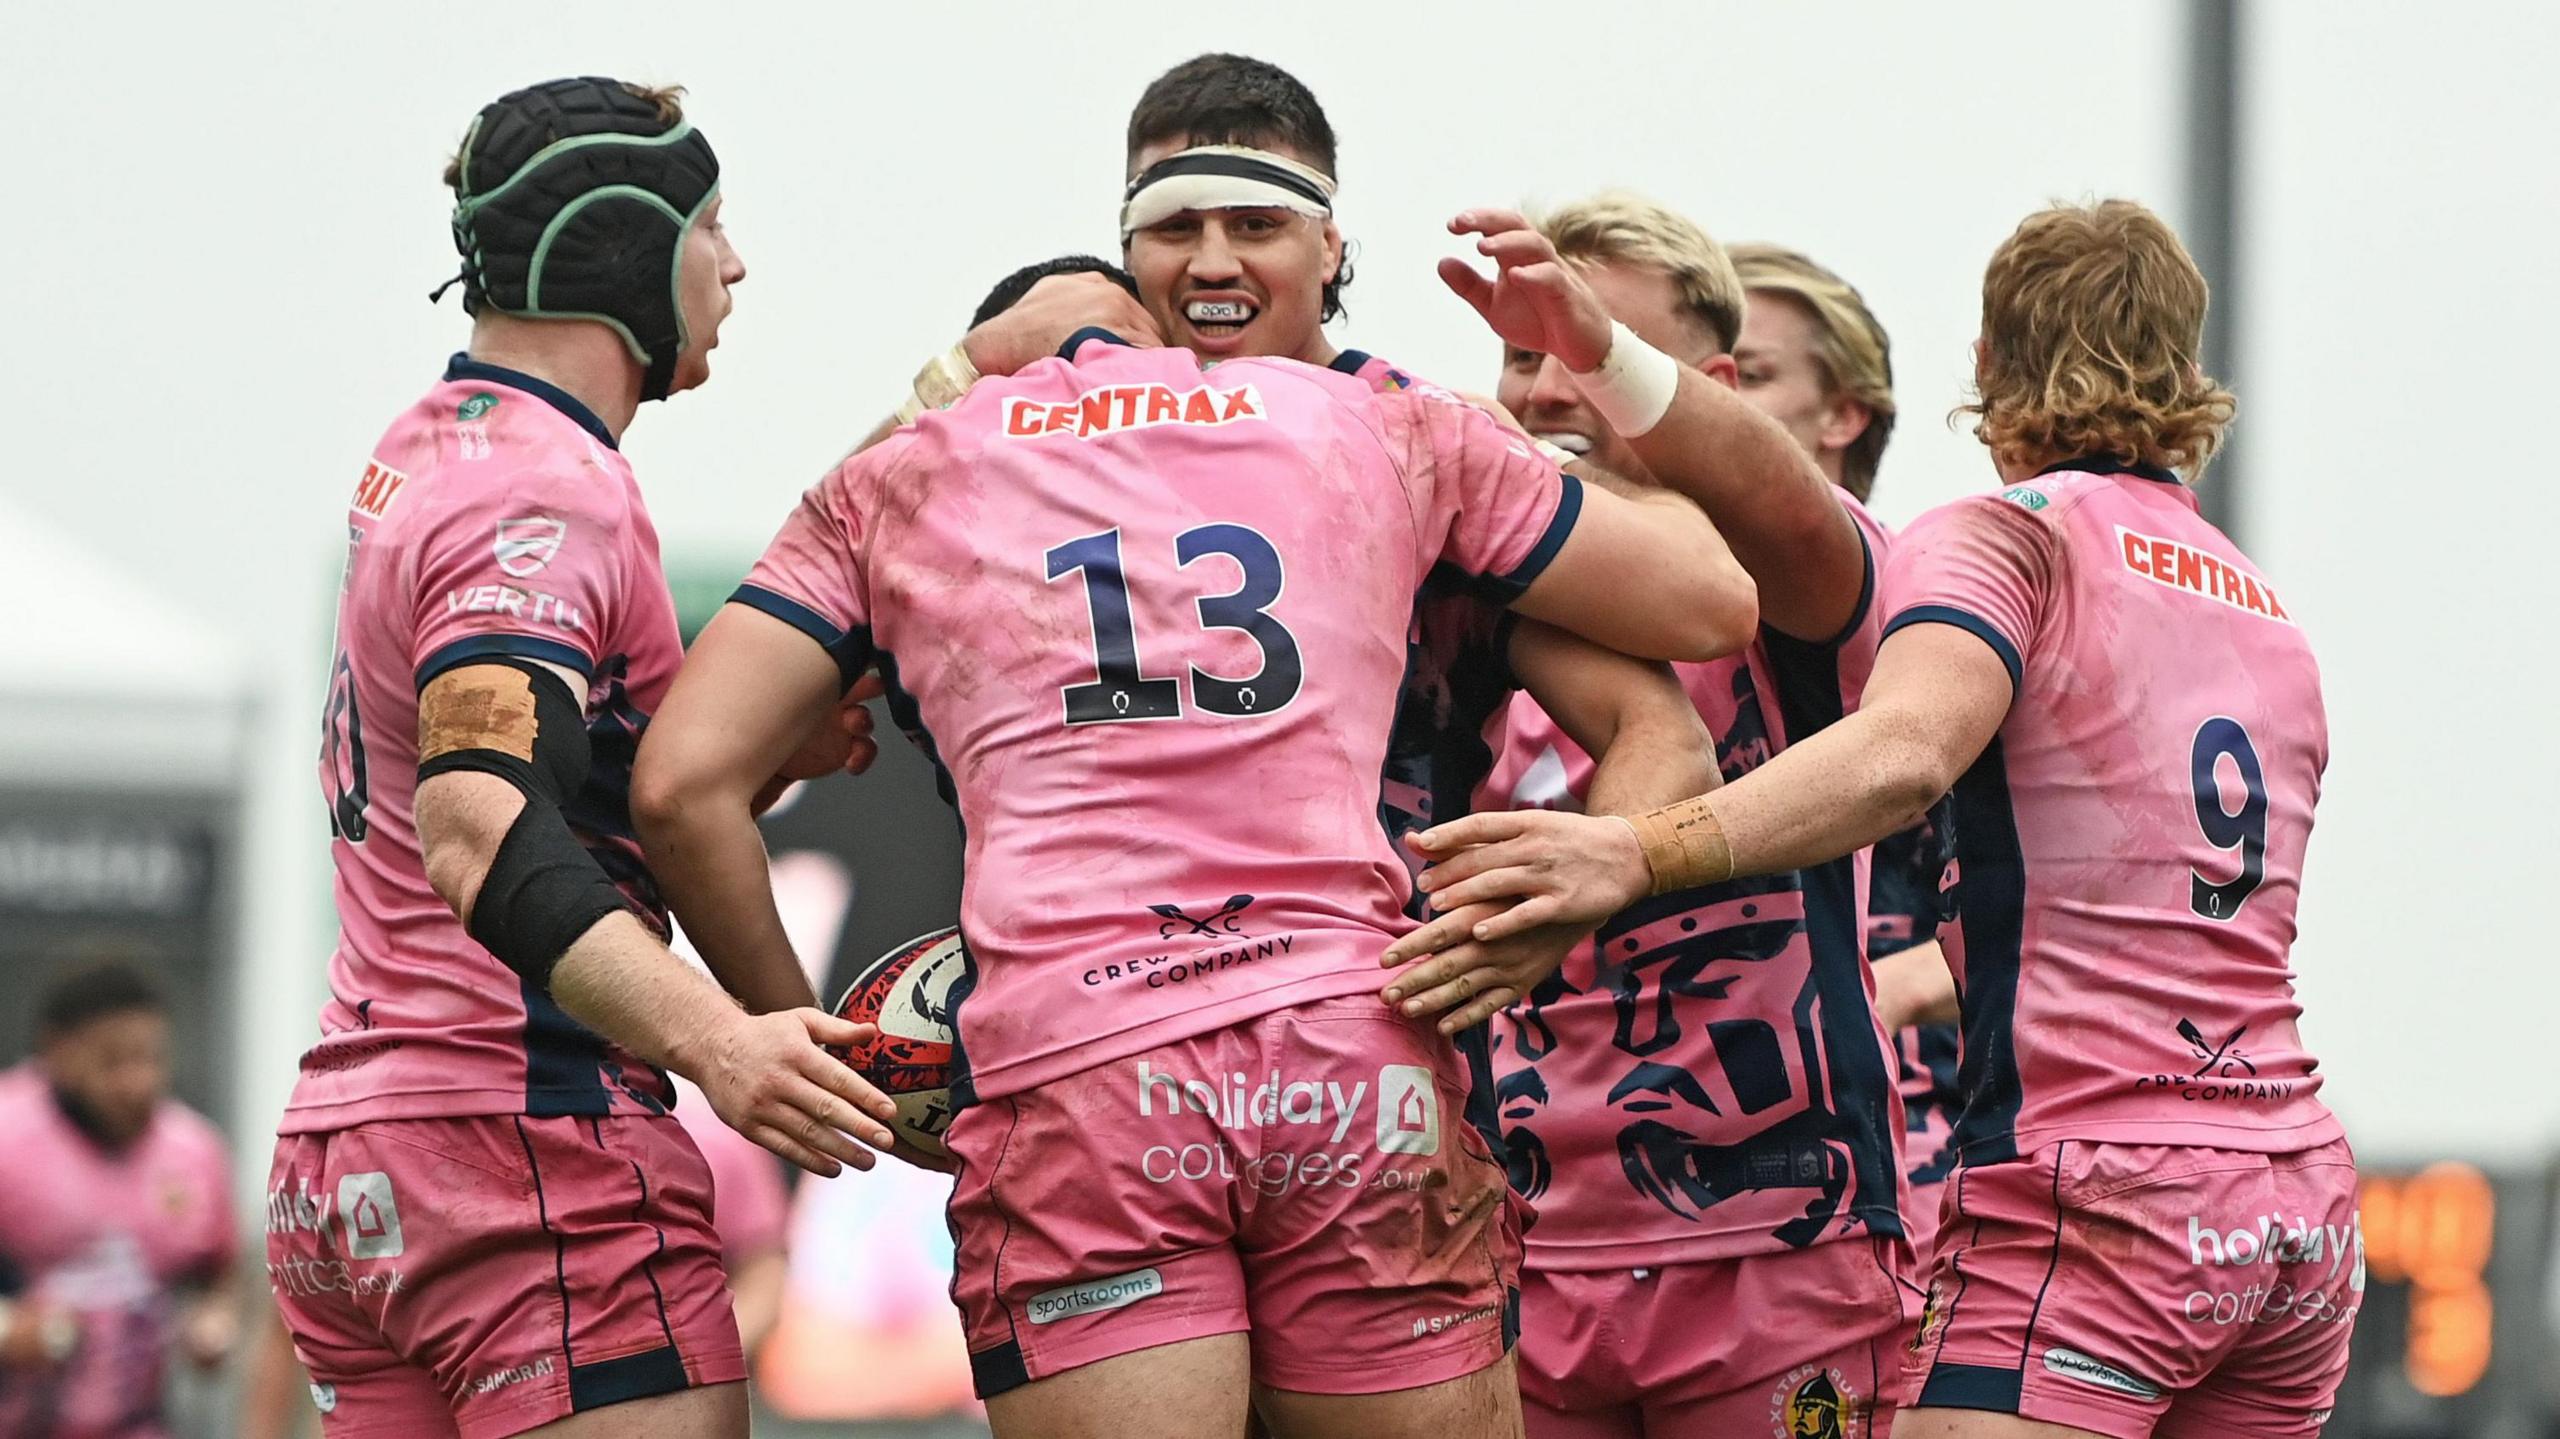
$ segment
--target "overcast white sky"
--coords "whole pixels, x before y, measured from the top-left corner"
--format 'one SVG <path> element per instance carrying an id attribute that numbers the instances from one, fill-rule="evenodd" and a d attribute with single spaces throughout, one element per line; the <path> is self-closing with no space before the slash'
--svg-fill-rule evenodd
<path id="1" fill-rule="evenodd" d="M 252 865 L 250 963 L 269 977 L 314 973 L 326 948 L 307 751 L 345 496 L 381 428 L 465 338 L 460 308 L 422 298 L 454 268 L 437 171 L 475 109 L 502 89 L 567 71 L 680 81 L 724 161 L 729 227 L 750 268 L 709 389 L 645 411 L 629 443 L 671 559 L 744 564 L 804 485 L 885 410 L 998 274 L 1051 252 L 1111 248 L 1124 115 L 1147 78 L 1204 48 L 1244 49 L 1288 65 L 1316 88 L 1341 135 L 1340 220 L 1360 256 L 1342 340 L 1455 386 L 1490 387 L 1494 347 L 1430 272 L 1454 209 L 1630 184 L 1692 211 L 1717 237 L 1791 242 L 1859 282 L 1893 334 L 1904 419 L 1884 466 L 1878 509 L 1893 522 L 1990 481 L 1976 444 L 1942 423 L 1965 375 L 1983 260 L 2022 214 L 2048 198 L 2127 194 L 2182 219 L 2182 6 L 1379 3 L 1197 6 L 521 5 L 485 10 L 164 3 L 13 6 L 14 195 L 0 250 L 9 275 L 7 496 L 105 552 L 125 574 L 236 640 L 271 703 L 257 781 L 272 816 Z M 2531 1062 L 2559 987 L 2538 905 L 2554 799 L 2542 538 L 2559 518 L 2534 448 L 2551 412 L 2555 93 L 2538 68 L 2560 45 L 2552 9 L 2481 1 L 2429 6 L 2265 4 L 2251 84 L 2248 368 L 2239 378 L 2252 452 L 2252 541 L 2324 655 L 2337 753 L 2311 861 L 2300 968 L 2338 1097 L 2368 1148 L 2544 1144 L 2560 1135 L 2560 1095 Z M 252 1043 L 298 1048 L 310 1020 L 293 1002 Z M 2480 1089 L 2528 1096 L 2482 1108 Z"/>

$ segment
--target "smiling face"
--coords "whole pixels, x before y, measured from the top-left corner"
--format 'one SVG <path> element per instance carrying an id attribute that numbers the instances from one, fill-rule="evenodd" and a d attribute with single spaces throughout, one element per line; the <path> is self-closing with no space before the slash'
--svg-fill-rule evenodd
<path id="1" fill-rule="evenodd" d="M 1124 262 L 1138 283 L 1141 300 L 1169 342 L 1209 357 L 1276 356 L 1323 364 L 1333 357 L 1321 327 L 1324 288 L 1340 267 L 1343 243 L 1333 222 L 1274 206 L 1180 211 L 1130 234 L 1124 246 Z M 1132 176 L 1189 146 L 1185 138 L 1150 143 L 1132 158 Z M 1272 151 L 1308 164 L 1305 158 L 1276 145 Z"/>
<path id="2" fill-rule="evenodd" d="M 1541 352 L 1507 346 L 1495 397 L 1534 435 L 1629 479 L 1648 479 L 1648 472 L 1626 441 L 1614 434 L 1586 399 L 1561 362 Z M 1650 267 L 1601 262 L 1578 262 L 1577 267 L 1611 315 L 1651 346 L 1730 385 L 1734 361 L 1717 350 L 1715 338 L 1681 306 L 1678 286 L 1668 273 Z"/>

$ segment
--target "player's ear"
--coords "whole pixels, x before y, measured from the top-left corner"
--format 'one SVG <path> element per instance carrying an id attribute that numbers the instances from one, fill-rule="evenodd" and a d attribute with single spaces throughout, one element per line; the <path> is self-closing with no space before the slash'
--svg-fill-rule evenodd
<path id="1" fill-rule="evenodd" d="M 1340 278 L 1344 249 L 1344 242 L 1337 224 L 1328 218 L 1323 225 L 1322 238 L 1325 255 L 1325 283 L 1331 283 Z"/>
<path id="2" fill-rule="evenodd" d="M 1732 390 L 1739 390 L 1738 363 L 1729 352 L 1717 352 L 1699 361 L 1694 367 L 1712 381 Z"/>

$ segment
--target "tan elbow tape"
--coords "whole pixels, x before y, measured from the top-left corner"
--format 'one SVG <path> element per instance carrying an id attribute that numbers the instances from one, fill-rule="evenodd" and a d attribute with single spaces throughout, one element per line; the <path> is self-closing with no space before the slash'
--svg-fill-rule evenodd
<path id="1" fill-rule="evenodd" d="M 1725 831 L 1708 803 L 1706 795 L 1630 818 L 1652 878 L 1651 894 L 1656 895 L 1720 882 L 1732 878 L 1734 868 Z"/>

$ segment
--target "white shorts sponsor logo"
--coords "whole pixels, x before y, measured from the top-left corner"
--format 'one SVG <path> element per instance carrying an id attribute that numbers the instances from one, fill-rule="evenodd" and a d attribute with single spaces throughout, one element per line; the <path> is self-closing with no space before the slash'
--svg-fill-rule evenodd
<path id="1" fill-rule="evenodd" d="M 1376 1133 L 1380 1153 L 1426 1155 L 1436 1154 L 1440 1147 L 1440 1109 L 1434 1076 L 1428 1068 L 1415 1065 L 1388 1065 L 1381 1068 L 1378 1081 L 1379 1099 Z"/>
<path id="2" fill-rule="evenodd" d="M 299 1298 L 310 1298 L 335 1293 L 357 1298 L 390 1298 L 406 1290 L 405 1271 L 393 1268 L 358 1275 L 345 1260 L 293 1259 L 267 1263 L 265 1267 L 272 1288 L 279 1294 Z"/>
<path id="3" fill-rule="evenodd" d="M 1446 1180 L 1437 1170 L 1373 1166 L 1375 1156 L 1435 1156 L 1442 1147 L 1442 1105 L 1434 1073 L 1425 1065 L 1382 1065 L 1374 1081 L 1289 1081 L 1276 1069 L 1258 1077 L 1235 1071 L 1213 1079 L 1185 1079 L 1141 1059 L 1136 1066 L 1138 1116 L 1144 1120 L 1201 1114 L 1226 1131 L 1261 1131 L 1247 1158 L 1223 1135 L 1187 1143 L 1147 1145 L 1139 1155 L 1141 1172 L 1152 1183 L 1215 1181 L 1245 1183 L 1263 1195 L 1275 1197 L 1293 1187 L 1430 1188 Z M 1292 1128 L 1308 1130 L 1305 1149 L 1290 1148 Z M 1357 1142 L 1362 1134 L 1374 1135 L 1374 1152 Z M 1375 1114 L 1363 1113 L 1375 1101 Z"/>
<path id="4" fill-rule="evenodd" d="M 1159 1270 L 1151 1267 L 1116 1276 L 1073 1284 L 1036 1294 L 1027 1301 L 1026 1310 L 1031 1324 L 1042 1325 L 1083 1314 L 1125 1307 L 1167 1291 Z"/>
<path id="5" fill-rule="evenodd" d="M 487 1394 L 500 1388 L 553 1374 L 555 1370 L 552 1358 L 544 1357 L 532 1362 L 503 1371 L 482 1376 L 473 1383 L 474 1394 Z"/>
<path id="6" fill-rule="evenodd" d="M 2201 1270 L 2274 1268 L 2287 1271 L 2226 1286 L 2212 1282 L 2185 1295 L 2181 1315 L 2189 1323 L 2225 1326 L 2242 1324 L 2345 1323 L 2353 1319 L 2366 1278 L 2360 1218 L 2351 1215 L 2345 1225 L 2328 1225 L 2299 1216 L 2288 1222 L 2283 1215 L 2270 1213 L 2227 1229 L 2190 1214 L 2185 1237 L 2190 1263 Z"/>
<path id="7" fill-rule="evenodd" d="M 2044 1366 L 2049 1372 L 2088 1385 L 2121 1393 L 2145 1400 L 2157 1400 L 2163 1393 L 2158 1386 L 2098 1359 L 2071 1349 L 2056 1347 L 2047 1350 L 2043 1357 Z"/>
<path id="8" fill-rule="evenodd" d="M 401 1221 L 390 1179 L 385 1172 L 373 1171 L 342 1176 L 337 1189 L 338 1209 L 345 1254 L 352 1260 L 374 1260 L 400 1256 L 404 1248 Z"/>

